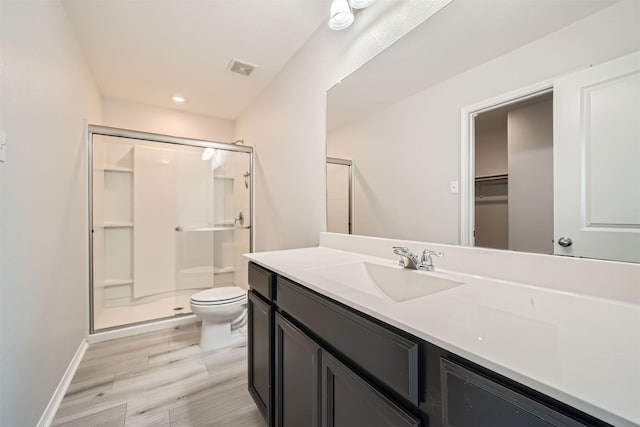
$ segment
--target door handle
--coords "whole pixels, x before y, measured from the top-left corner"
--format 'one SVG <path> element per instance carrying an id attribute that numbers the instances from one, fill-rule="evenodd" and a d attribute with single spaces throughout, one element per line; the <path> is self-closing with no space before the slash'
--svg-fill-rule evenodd
<path id="1" fill-rule="evenodd" d="M 572 245 L 572 239 L 568 237 L 562 237 L 558 239 L 558 244 L 562 247 L 568 247 Z"/>

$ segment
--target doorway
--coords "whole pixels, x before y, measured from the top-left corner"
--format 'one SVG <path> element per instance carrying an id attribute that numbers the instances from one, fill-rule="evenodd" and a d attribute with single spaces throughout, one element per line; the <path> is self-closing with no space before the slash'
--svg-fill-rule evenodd
<path id="1" fill-rule="evenodd" d="M 549 254 L 553 253 L 553 94 L 551 89 L 488 106 L 470 115 L 470 142 L 473 146 L 471 159 L 472 183 L 469 189 L 473 196 L 471 208 L 473 218 L 471 224 L 473 246 Z"/>
<path id="2" fill-rule="evenodd" d="M 327 217 L 327 231 L 336 233 L 347 234 L 352 234 L 352 160 L 327 157 L 326 164 L 326 179 L 327 183 L 326 187 Z"/>

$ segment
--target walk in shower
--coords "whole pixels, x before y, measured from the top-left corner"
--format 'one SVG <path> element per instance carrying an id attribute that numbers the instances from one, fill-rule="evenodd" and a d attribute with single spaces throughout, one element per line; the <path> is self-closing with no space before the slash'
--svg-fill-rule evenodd
<path id="1" fill-rule="evenodd" d="M 247 289 L 246 264 L 241 254 L 251 251 L 252 233 L 251 181 L 253 152 L 251 147 L 174 137 L 96 126 L 89 126 L 90 187 L 90 325 L 91 333 L 190 314 L 190 298 L 193 293 L 212 287 L 236 285 Z"/>

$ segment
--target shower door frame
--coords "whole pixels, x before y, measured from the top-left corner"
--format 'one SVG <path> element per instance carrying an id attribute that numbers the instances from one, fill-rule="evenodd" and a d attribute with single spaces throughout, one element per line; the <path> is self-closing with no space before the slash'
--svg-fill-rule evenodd
<path id="1" fill-rule="evenodd" d="M 89 335 L 95 334 L 94 323 L 94 297 L 93 232 L 94 228 L 93 219 L 93 135 L 99 135 L 179 145 L 215 149 L 249 154 L 250 187 L 249 192 L 249 212 L 251 220 L 249 228 L 249 252 L 253 252 L 254 242 L 253 194 L 254 182 L 254 152 L 253 147 L 228 143 L 180 137 L 104 126 L 88 124 L 87 133 L 88 197 L 88 220 L 89 227 L 88 231 L 89 291 Z M 165 317 L 108 328 L 100 329 L 98 333 L 106 332 L 134 326 L 150 324 L 161 321 L 166 321 L 175 317 Z M 179 317 L 182 319 L 195 316 L 190 314 Z"/>

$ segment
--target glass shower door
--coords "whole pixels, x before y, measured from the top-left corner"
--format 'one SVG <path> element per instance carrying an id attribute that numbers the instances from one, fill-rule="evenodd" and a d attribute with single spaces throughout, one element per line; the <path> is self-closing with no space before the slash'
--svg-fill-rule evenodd
<path id="1" fill-rule="evenodd" d="M 121 327 L 127 325 L 190 314 L 189 300 L 193 293 L 216 286 L 232 285 L 247 286 L 246 269 L 242 254 L 251 250 L 250 174 L 251 168 L 251 151 L 236 151 L 234 146 L 223 144 L 211 144 L 222 148 L 211 148 L 92 133 L 92 183 L 91 187 L 92 233 L 92 286 L 91 290 L 92 332 Z"/>
<path id="2" fill-rule="evenodd" d="M 176 244 L 176 284 L 178 289 L 198 290 L 214 287 L 236 285 L 247 288 L 247 283 L 245 263 L 242 254 L 250 251 L 250 231 L 251 227 L 250 208 L 250 175 L 251 159 L 248 153 L 208 148 L 182 153 L 177 163 L 178 173 Z"/>

